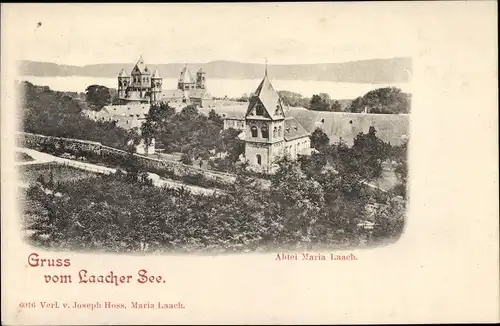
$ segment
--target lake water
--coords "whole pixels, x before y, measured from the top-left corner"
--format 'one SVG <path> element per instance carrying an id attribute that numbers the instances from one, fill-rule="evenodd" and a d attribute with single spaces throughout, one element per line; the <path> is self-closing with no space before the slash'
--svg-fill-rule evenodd
<path id="1" fill-rule="evenodd" d="M 374 89 L 390 86 L 399 88 L 406 92 L 411 92 L 410 83 L 400 84 L 372 84 L 317 81 L 287 80 L 271 80 L 271 81 L 276 90 L 286 90 L 299 93 L 307 97 L 323 92 L 329 94 L 331 98 L 338 99 L 351 99 L 361 96 Z M 117 78 L 111 78 L 87 77 L 83 76 L 51 77 L 20 76 L 18 79 L 28 81 L 36 85 L 47 86 L 54 90 L 63 91 L 67 91 L 84 92 L 87 86 L 94 84 L 102 85 L 111 88 L 117 88 Z M 212 95 L 216 97 L 239 97 L 245 93 L 248 94 L 254 92 L 262 79 L 229 79 L 207 78 L 207 87 Z M 173 78 L 163 78 L 163 89 L 171 89 L 176 88 L 177 83 L 177 79 Z"/>

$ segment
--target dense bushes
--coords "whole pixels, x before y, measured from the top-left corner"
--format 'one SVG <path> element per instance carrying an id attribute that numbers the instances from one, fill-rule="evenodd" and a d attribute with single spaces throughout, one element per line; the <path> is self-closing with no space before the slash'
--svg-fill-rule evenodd
<path id="1" fill-rule="evenodd" d="M 151 107 L 146 121 L 141 128 L 141 133 L 146 138 L 146 142 L 153 138 L 160 144 L 166 152 L 180 152 L 184 154 L 183 158 L 184 162 L 191 162 L 199 158 L 207 159 L 210 155 L 209 152 L 215 150 L 220 140 L 223 124 L 222 120 L 215 112 L 211 111 L 208 116 L 199 113 L 197 108 L 193 106 L 187 106 L 179 112 L 165 104 L 161 103 Z"/>
<path id="2" fill-rule="evenodd" d="M 127 149 L 127 141 L 133 136 L 127 130 L 117 127 L 114 122 L 99 122 L 93 121 L 83 115 L 80 103 L 72 97 L 61 92 L 52 91 L 47 87 L 36 86 L 28 82 L 22 82 L 19 86 L 23 95 L 21 101 L 22 115 L 22 127 L 25 132 L 68 138 L 72 138 L 95 141 L 113 147 L 123 149 Z"/>
<path id="3" fill-rule="evenodd" d="M 44 209 L 36 214 L 40 217 L 25 227 L 31 231 L 30 240 L 33 244 L 52 248 L 89 250 L 130 251 L 144 250 L 213 251 L 217 252 L 279 249 L 309 249 L 327 246 L 332 247 L 352 246 L 371 239 L 371 233 L 357 226 L 366 217 L 365 205 L 375 199 L 356 178 L 325 171 L 314 174 L 304 173 L 303 164 L 285 159 L 279 162 L 280 168 L 271 178 L 271 188 L 263 188 L 255 179 L 240 175 L 234 184 L 228 185 L 224 193 L 212 196 L 195 195 L 185 190 L 161 189 L 140 181 L 129 179 L 120 174 L 101 177 L 90 181 L 68 182 L 59 183 L 55 192 L 62 193 L 60 197 L 46 193 L 37 188 L 31 188 L 28 193 L 28 199 Z M 404 220 L 404 208 L 388 208 L 374 218 L 378 221 L 374 239 L 400 236 Z"/>

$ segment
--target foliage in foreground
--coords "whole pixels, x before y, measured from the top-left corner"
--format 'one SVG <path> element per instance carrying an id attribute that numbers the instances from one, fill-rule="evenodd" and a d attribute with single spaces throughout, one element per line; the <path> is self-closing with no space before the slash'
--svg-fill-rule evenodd
<path id="1" fill-rule="evenodd" d="M 377 226 L 371 233 L 356 226 L 366 217 L 365 206 L 373 200 L 373 196 L 356 179 L 330 172 L 312 175 L 305 173 L 301 163 L 285 159 L 280 162 L 280 170 L 272 177 L 270 189 L 263 188 L 254 179 L 239 175 L 237 181 L 222 194 L 210 196 L 195 195 L 185 190 L 162 189 L 154 187 L 143 179 L 138 181 L 123 175 L 104 176 L 76 182 L 64 182 L 53 185 L 53 193 L 48 194 L 40 187 L 31 187 L 27 194 L 27 199 L 43 209 L 37 211 L 38 217 L 26 225 L 31 243 L 36 245 L 51 248 L 85 250 L 129 251 L 214 251 L 221 252 L 244 251 L 262 251 L 275 248 L 288 249 L 309 249 L 326 246 L 331 247 L 354 246 L 364 240 L 375 242 L 380 239 L 400 236 L 404 222 L 404 207 L 399 207 L 388 201 L 384 211 L 374 217 Z"/>

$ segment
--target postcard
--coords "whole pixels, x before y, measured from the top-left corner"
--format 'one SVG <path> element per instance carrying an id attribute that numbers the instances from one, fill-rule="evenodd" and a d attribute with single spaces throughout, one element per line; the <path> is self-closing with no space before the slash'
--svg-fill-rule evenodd
<path id="1" fill-rule="evenodd" d="M 2 325 L 150 324 L 318 324 L 499 322 L 498 116 L 497 3 L 492 1 L 432 2 L 205 3 L 55 4 L 2 4 L 1 72 L 2 144 Z"/>

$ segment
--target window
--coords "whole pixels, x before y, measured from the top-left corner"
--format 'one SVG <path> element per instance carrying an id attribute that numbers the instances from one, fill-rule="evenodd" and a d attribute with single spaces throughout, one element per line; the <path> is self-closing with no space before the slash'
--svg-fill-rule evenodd
<path id="1" fill-rule="evenodd" d="M 273 130 L 273 138 L 276 138 L 277 136 L 277 127 L 275 126 Z"/>
<path id="2" fill-rule="evenodd" d="M 278 128 L 278 137 L 281 137 L 282 135 L 282 129 L 280 125 Z"/>
<path id="3" fill-rule="evenodd" d="M 262 138 L 268 139 L 269 137 L 269 133 L 268 128 L 264 126 L 264 128 L 263 126 L 261 130 L 262 136 Z"/>
<path id="4" fill-rule="evenodd" d="M 264 110 L 262 106 L 263 105 L 258 104 L 256 107 L 256 115 L 261 116 L 265 115 L 264 114 Z"/>
<path id="5" fill-rule="evenodd" d="M 253 126 L 252 125 L 251 130 L 252 137 L 258 137 L 257 127 Z"/>
<path id="6" fill-rule="evenodd" d="M 280 107 L 281 106 L 277 105 L 275 113 L 275 115 L 279 115 L 280 113 Z"/>
<path id="7" fill-rule="evenodd" d="M 259 165 L 261 165 L 262 161 L 261 163 L 261 155 L 259 154 L 256 155 L 257 163 Z"/>

